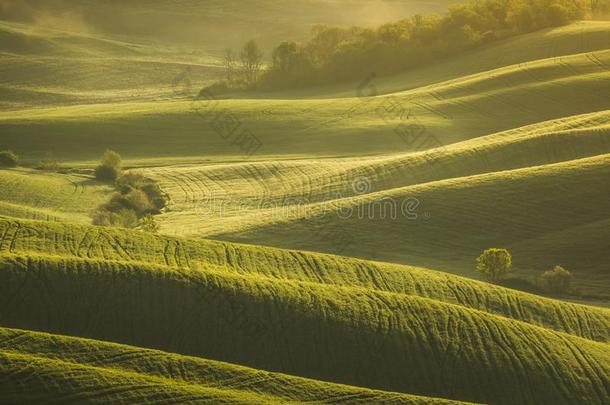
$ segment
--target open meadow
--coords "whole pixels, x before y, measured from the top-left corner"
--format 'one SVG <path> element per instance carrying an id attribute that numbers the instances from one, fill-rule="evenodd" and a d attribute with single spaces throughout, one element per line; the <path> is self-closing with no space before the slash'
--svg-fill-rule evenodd
<path id="1" fill-rule="evenodd" d="M 530 0 L 463 2 L 440 0 L 298 0 L 289 5 L 270 0 L 170 1 L 0 1 L 0 404 L 346 403 L 351 404 L 610 404 L 610 19 L 610 3 Z"/>

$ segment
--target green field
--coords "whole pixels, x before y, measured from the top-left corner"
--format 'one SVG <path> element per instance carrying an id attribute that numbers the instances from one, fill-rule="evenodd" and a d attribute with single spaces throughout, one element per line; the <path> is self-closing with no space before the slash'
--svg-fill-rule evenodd
<path id="1" fill-rule="evenodd" d="M 442 13 L 453 0 L 300 0 L 287 7 L 273 1 L 108 1 L 79 0 L 0 2 L 0 151 L 11 149 L 20 156 L 19 167 L 0 168 L 0 404 L 81 403 L 158 404 L 182 403 L 533 404 L 610 404 L 610 25 L 610 21 L 586 20 L 493 41 L 427 65 L 386 76 L 371 75 L 356 81 L 293 90 L 198 92 L 223 77 L 222 50 L 256 39 L 269 62 L 271 47 L 284 40 L 305 40 L 313 24 L 374 26 L 419 14 Z M 124 169 L 157 184 L 168 204 L 153 216 L 159 232 L 91 225 L 100 206 L 117 200 L 119 187 L 96 179 L 93 170 L 107 148 L 121 153 Z M 475 260 L 485 248 L 507 248 L 512 255 L 512 274 L 492 283 L 475 271 Z M 559 264 L 573 274 L 570 292 L 561 294 L 540 288 L 539 275 Z"/>
<path id="2" fill-rule="evenodd" d="M 485 403 L 502 396 L 502 403 L 562 402 L 585 398 L 591 403 L 605 403 L 608 393 L 593 388 L 607 380 L 608 310 L 557 302 L 497 287 L 486 291 L 485 285 L 451 276 L 438 283 L 439 273 L 420 269 L 395 267 L 326 256 L 253 247 L 152 237 L 140 232 L 102 231 L 91 228 L 22 221 L 4 221 L 2 281 L 2 320 L 6 326 L 27 329 L 37 329 L 170 351 L 339 383 Z M 511 348 L 510 352 L 493 349 L 498 339 Z M 521 380 L 523 368 L 532 371 L 529 381 Z M 565 390 L 550 389 L 557 378 Z M 473 378 L 483 383 L 474 387 L 466 382 Z M 283 270 L 278 274 L 269 263 Z M 517 386 L 520 395 L 511 397 Z M 329 270 L 322 279 L 321 268 Z M 369 281 L 362 279 L 362 274 L 369 274 Z M 529 383 L 539 388 L 527 390 Z M 79 302 L 77 309 L 69 303 Z"/>
<path id="3" fill-rule="evenodd" d="M 312 402 L 339 403 L 348 400 L 352 403 L 368 404 L 372 402 L 395 404 L 458 404 L 463 402 L 445 400 L 371 390 L 310 380 L 302 378 L 256 370 L 226 363 L 92 340 L 13 329 L 0 328 L 0 374 L 3 378 L 0 384 L 3 394 L 3 401 L 22 400 L 41 401 L 51 396 L 64 403 L 79 401 L 103 403 L 132 403 L 151 402 L 170 405 L 178 400 L 201 403 L 293 403 Z M 84 394 L 81 386 L 85 386 L 89 389 Z"/>

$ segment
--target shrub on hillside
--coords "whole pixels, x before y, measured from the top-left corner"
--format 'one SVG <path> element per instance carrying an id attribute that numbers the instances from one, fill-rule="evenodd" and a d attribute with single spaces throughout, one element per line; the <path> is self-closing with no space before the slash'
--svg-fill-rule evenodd
<path id="1" fill-rule="evenodd" d="M 159 231 L 160 227 L 158 223 L 156 221 L 153 215 L 148 214 L 141 219 L 140 222 L 139 228 L 144 231 L 147 232 L 155 234 Z"/>
<path id="2" fill-rule="evenodd" d="M 132 210 L 123 208 L 117 211 L 118 212 L 113 212 L 103 209 L 100 210 L 94 214 L 92 223 L 97 226 L 120 227 L 131 228 L 135 227 L 138 223 L 138 219 L 136 213 Z"/>
<path id="3" fill-rule="evenodd" d="M 95 168 L 95 178 L 100 181 L 109 182 L 113 182 L 119 177 L 120 173 L 120 169 L 115 167 L 102 165 L 100 165 Z"/>
<path id="4" fill-rule="evenodd" d="M 19 157 L 13 152 L 9 150 L 4 150 L 6 151 L 0 151 L 0 167 L 14 167 L 18 165 L 19 161 Z"/>
<path id="5" fill-rule="evenodd" d="M 40 170 L 49 171 L 57 171 L 61 168 L 60 167 L 58 160 L 53 153 L 49 152 L 47 152 L 37 165 L 36 169 Z"/>
<path id="6" fill-rule="evenodd" d="M 484 251 L 476 260 L 476 270 L 492 281 L 497 281 L 497 280 L 510 272 L 512 265 L 512 257 L 506 249 L 491 248 Z"/>
<path id="7" fill-rule="evenodd" d="M 123 174 L 117 179 L 115 184 L 117 188 L 121 193 L 126 194 L 130 191 L 134 189 L 140 189 L 146 185 L 149 181 L 141 172 L 137 171 L 128 171 Z"/>
<path id="8" fill-rule="evenodd" d="M 101 164 L 107 166 L 115 167 L 120 168 L 122 167 L 122 160 L 119 154 L 116 152 L 112 150 L 108 149 L 104 153 L 101 160 Z"/>
<path id="9" fill-rule="evenodd" d="M 153 208 L 149 200 L 147 195 L 141 190 L 135 189 L 130 191 L 130 192 L 123 196 L 127 207 L 132 209 L 139 215 L 147 213 Z"/>
<path id="10" fill-rule="evenodd" d="M 147 208 L 149 211 L 158 213 L 167 205 L 166 197 L 157 183 L 152 180 L 147 178 L 140 172 L 129 171 L 117 179 L 116 186 L 122 194 L 126 195 L 135 190 L 140 190 L 145 193 L 149 201 L 149 207 Z"/>
<path id="11" fill-rule="evenodd" d="M 122 163 L 121 158 L 119 154 L 111 150 L 106 150 L 102 157 L 100 165 L 96 167 L 95 172 L 95 176 L 97 180 L 109 182 L 114 182 L 121 175 L 122 167 Z"/>
<path id="12" fill-rule="evenodd" d="M 571 290 L 572 274 L 561 266 L 555 266 L 553 269 L 545 271 L 540 278 L 540 283 L 542 288 L 546 291 L 550 293 L 557 294 L 568 294 Z"/>
<path id="13" fill-rule="evenodd" d="M 153 182 L 149 182 L 140 189 L 147 195 L 152 206 L 156 212 L 160 212 L 160 210 L 164 208 L 167 204 L 167 200 L 165 195 L 162 191 L 158 184 Z"/>
<path id="14" fill-rule="evenodd" d="M 99 207 L 93 219 L 94 225 L 109 226 L 119 226 L 132 228 L 137 226 L 149 232 L 157 232 L 159 228 L 151 214 L 158 213 L 166 204 L 165 196 L 158 185 L 152 180 L 145 177 L 141 172 L 131 171 L 121 174 L 121 160 L 119 155 L 111 151 L 107 151 L 104 155 L 101 163 L 96 169 L 96 178 L 114 182 L 118 192 L 114 193 L 108 202 Z"/>
<path id="15" fill-rule="evenodd" d="M 547 15 L 549 22 L 551 26 L 560 26 L 567 25 L 570 21 L 570 13 L 568 9 L 564 6 L 560 4 L 553 4 L 548 7 L 547 11 Z"/>

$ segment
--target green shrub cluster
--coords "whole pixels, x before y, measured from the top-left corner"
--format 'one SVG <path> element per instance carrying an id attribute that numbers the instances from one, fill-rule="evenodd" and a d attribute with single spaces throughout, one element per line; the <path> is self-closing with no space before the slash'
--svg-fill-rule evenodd
<path id="1" fill-rule="evenodd" d="M 18 165 L 19 161 L 19 157 L 13 151 L 9 150 L 3 150 L 5 151 L 0 151 L 0 167 L 15 167 Z"/>
<path id="2" fill-rule="evenodd" d="M 111 150 L 107 150 L 102 157 L 101 162 L 95 169 L 95 176 L 97 180 L 102 181 L 109 182 L 113 182 L 121 175 L 122 171 L 122 162 L 121 158 L 119 154 Z"/>
<path id="3" fill-rule="evenodd" d="M 560 26 L 594 13 L 601 13 L 608 8 L 610 0 L 602 0 L 592 3 L 587 0 L 483 0 L 465 4 L 457 4 L 450 7 L 448 13 L 442 16 L 416 16 L 376 28 L 342 28 L 319 25 L 313 28 L 309 41 L 305 43 L 283 42 L 273 50 L 271 65 L 262 78 L 260 86 L 268 88 L 296 87 L 345 80 L 361 79 L 370 75 L 372 70 L 379 74 L 387 74 L 427 63 L 500 39 L 549 27 Z"/>
<path id="4" fill-rule="evenodd" d="M 37 170 L 50 171 L 52 172 L 57 171 L 61 168 L 58 160 L 56 156 L 51 152 L 47 152 L 35 167 Z"/>
<path id="5" fill-rule="evenodd" d="M 492 282 L 498 282 L 507 287 L 525 291 L 536 292 L 546 291 L 551 294 L 562 295 L 572 293 L 571 283 L 573 278 L 572 274 L 561 266 L 557 265 L 553 269 L 543 272 L 534 283 L 526 279 L 516 277 L 500 280 L 511 271 L 512 265 L 512 255 L 505 249 L 491 248 L 483 251 L 481 255 L 476 259 L 476 270 Z"/>
<path id="6" fill-rule="evenodd" d="M 120 177 L 115 178 L 115 186 L 118 190 L 111 197 L 109 202 L 103 204 L 93 216 L 93 224 L 100 226 L 115 226 L 129 228 L 139 227 L 143 230 L 154 233 L 158 231 L 159 227 L 152 215 L 159 214 L 166 205 L 166 198 L 159 186 L 155 182 L 138 172 L 121 172 L 120 156 L 116 152 L 106 151 L 102 163 L 96 170 L 96 178 L 101 179 L 98 175 L 108 170 L 107 174 L 121 173 Z M 104 178 L 109 180 L 112 176 Z"/>
<path id="7" fill-rule="evenodd" d="M 543 289 L 548 292 L 554 294 L 566 294 L 570 293 L 571 289 L 572 274 L 561 266 L 555 266 L 553 269 L 545 271 L 540 278 L 540 284 Z"/>

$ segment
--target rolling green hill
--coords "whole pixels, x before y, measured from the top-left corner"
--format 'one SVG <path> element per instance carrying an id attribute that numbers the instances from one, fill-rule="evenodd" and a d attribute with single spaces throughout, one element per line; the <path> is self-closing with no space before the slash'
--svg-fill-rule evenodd
<path id="1" fill-rule="evenodd" d="M 81 0 L 34 2 L 25 0 L 18 3 L 3 2 L 0 12 L 0 77 L 0 109 L 15 109 L 46 105 L 85 104 L 180 98 L 197 93 L 200 88 L 222 77 L 220 59 L 226 47 L 240 48 L 251 37 L 262 44 L 269 56 L 271 47 L 286 39 L 305 39 L 313 25 L 320 23 L 368 25 L 381 23 L 416 14 L 443 11 L 450 2 L 446 0 L 397 2 L 393 1 L 365 0 L 330 1 L 326 0 L 300 0 L 297 7 L 286 8 L 268 0 L 253 2 L 244 0 L 198 2 L 183 0 L 177 2 L 132 0 L 103 2 Z"/>
<path id="2" fill-rule="evenodd" d="M 565 118 L 519 128 L 451 145 L 431 152 L 394 154 L 380 157 L 334 159 L 280 160 L 200 165 L 191 165 L 148 168 L 142 171 L 157 181 L 170 196 L 170 209 L 159 217 L 165 232 L 185 236 L 209 236 L 229 231 L 238 232 L 270 221 L 269 212 L 276 221 L 306 213 L 310 204 L 326 201 L 331 201 L 356 195 L 448 179 L 529 167 L 595 156 L 610 152 L 609 111 Z M 352 183 L 358 178 L 366 182 L 366 190 L 357 190 Z"/>
<path id="3" fill-rule="evenodd" d="M 0 214 L 23 218 L 29 218 L 78 223 L 90 223 L 92 214 L 97 206 L 107 201 L 108 197 L 112 191 L 112 187 L 91 180 L 89 176 L 73 174 L 48 173 L 28 169 L 0 170 Z"/>
<path id="4" fill-rule="evenodd" d="M 163 167 L 144 170 L 147 175 L 157 180 L 170 197 L 169 209 L 159 217 L 164 232 L 177 235 L 211 237 L 252 243 L 337 253 L 421 265 L 473 276 L 473 260 L 482 249 L 497 244 L 514 248 L 517 274 L 534 276 L 560 262 L 578 272 L 576 282 L 588 296 L 606 296 L 604 261 L 590 260 L 606 253 L 608 236 L 603 224 L 608 218 L 604 196 L 607 192 L 607 154 L 610 150 L 607 111 L 546 122 L 457 143 L 431 153 L 399 154 L 367 158 L 275 161 Z M 400 213 L 401 203 L 417 198 L 416 218 L 406 218 Z M 566 216 L 571 204 L 584 198 L 581 211 Z M 470 238 L 458 237 L 465 229 L 477 229 Z M 599 224 L 596 232 L 585 231 L 585 224 Z M 340 213 L 351 213 L 350 218 L 342 219 Z M 371 232 L 355 232 L 363 226 Z M 347 235 L 344 242 L 332 240 Z"/>
<path id="5" fill-rule="evenodd" d="M 262 276 L 276 280 L 310 282 L 339 286 L 363 288 L 393 293 L 412 295 L 467 307 L 573 334 L 594 340 L 606 341 L 610 339 L 606 326 L 610 312 L 604 309 L 586 307 L 545 299 L 468 279 L 414 267 L 366 261 L 344 257 L 204 240 L 192 240 L 153 236 L 143 232 L 132 232 L 94 227 L 84 227 L 55 223 L 2 218 L 0 252 L 9 255 L 24 255 L 64 257 L 73 260 L 79 259 L 109 261 L 112 266 L 133 262 L 137 265 L 149 264 L 171 268 L 197 270 L 204 267 L 220 268 L 224 271 Z M 569 317 L 550 314 L 571 313 Z"/>
<path id="6" fill-rule="evenodd" d="M 411 125 L 413 119 L 443 145 L 548 120 L 607 109 L 609 51 L 603 50 L 585 51 L 603 48 L 610 25 L 606 23 L 590 23 L 582 53 L 521 63 L 530 58 L 526 53 L 521 60 L 511 56 L 509 66 L 439 82 L 432 76 L 429 84 L 383 97 L 355 98 L 358 83 L 353 84 L 352 97 L 325 99 L 257 99 L 181 101 L 127 101 L 113 103 L 24 109 L 0 113 L 0 130 L 9 136 L 2 144 L 17 151 L 26 159 L 38 159 L 48 148 L 41 145 L 50 143 L 59 157 L 70 162 L 95 160 L 107 146 L 117 149 L 131 162 L 150 165 L 218 159 L 244 160 L 250 152 L 244 151 L 237 136 L 247 129 L 261 144 L 253 153 L 256 158 L 346 156 L 414 150 L 395 132 L 399 125 Z M 563 52 L 577 52 L 571 44 L 583 35 L 578 29 L 561 28 L 558 34 L 551 32 L 531 34 L 543 44 L 555 35 L 568 44 Z M 513 39 L 488 51 L 488 57 L 512 54 L 505 48 L 523 49 L 521 39 Z M 159 90 L 151 89 L 151 94 L 170 96 L 173 81 L 142 74 L 154 81 Z M 378 86 L 384 91 L 399 90 L 416 84 L 401 84 L 401 79 L 388 79 Z M 222 122 L 213 120 L 218 115 L 241 125 L 234 135 L 226 133 L 234 127 L 222 128 Z M 466 57 L 463 61 L 454 63 L 470 66 L 471 58 Z M 103 137 L 105 145 L 90 141 Z M 184 88 L 179 79 L 176 89 Z M 480 65 L 470 70 L 476 72 L 481 69 Z M 449 64 L 447 73 L 456 66 Z M 90 93 L 83 96 L 96 100 Z"/>
<path id="7" fill-rule="evenodd" d="M 87 104 L 184 97 L 186 91 L 194 92 L 205 84 L 219 78 L 220 68 L 216 60 L 202 52 L 186 51 L 182 49 L 110 39 L 95 33 L 80 33 L 25 24 L 0 21 L 0 70 L 4 79 L 0 80 L 0 93 L 2 97 L 0 108 L 9 110 L 42 105 Z M 188 79 L 180 80 L 187 71 L 190 75 Z"/>
<path id="8" fill-rule="evenodd" d="M 303 40 L 314 23 L 376 25 L 415 14 L 442 11 L 454 0 L 300 0 L 288 6 L 277 1 L 55 0 L 0 1 L 0 151 L 15 150 L 23 166 L 0 169 L 0 403 L 233 403 L 558 404 L 610 404 L 610 232 L 610 21 L 583 21 L 496 41 L 427 66 L 384 77 L 373 74 L 358 81 L 297 90 L 214 93 L 199 90 L 223 76 L 221 57 L 226 46 L 237 47 L 253 37 L 266 51 L 283 40 Z M 157 183 L 169 202 L 155 218 L 161 233 L 89 225 L 93 213 L 117 190 L 94 180 L 92 169 L 107 148 L 120 152 L 126 169 Z M 506 248 L 513 254 L 513 274 L 495 284 L 476 280 L 475 257 L 488 247 Z M 542 293 L 536 277 L 558 264 L 573 273 L 572 291 L 553 299 L 511 288 Z M 34 170 L 49 153 L 58 157 L 61 170 Z"/>
<path id="9" fill-rule="evenodd" d="M 595 284 L 591 280 L 606 280 L 582 292 L 607 299 L 607 273 L 604 260 L 589 260 L 586 253 L 594 251 L 597 258 L 604 257 L 608 251 L 608 232 L 601 226 L 592 234 L 582 233 L 582 225 L 603 224 L 608 218 L 608 204 L 605 197 L 608 193 L 609 154 L 561 163 L 431 182 L 316 204 L 293 217 L 273 220 L 277 216 L 269 215 L 252 228 L 215 236 L 224 239 L 300 249 L 334 252 L 340 247 L 318 236 L 323 228 L 339 229 L 351 238 L 340 254 L 422 265 L 472 275 L 473 260 L 483 249 L 493 246 L 507 247 L 514 253 L 517 272 L 534 276 L 556 264 L 568 266 L 578 273 L 576 283 L 582 286 Z M 562 251 L 542 245 L 545 235 L 560 235 L 570 238 L 562 242 Z M 411 212 L 400 211 L 404 203 L 413 203 Z M 527 244 L 530 239 L 536 240 L 537 249 Z M 578 209 L 574 210 L 574 201 L 578 201 Z"/>
<path id="10" fill-rule="evenodd" d="M 372 402 L 395 404 L 457 404 L 459 402 L 394 393 L 383 392 L 321 382 L 276 373 L 272 373 L 220 362 L 98 341 L 14 329 L 0 328 L 0 388 L 3 402 L 27 404 L 44 400 L 50 396 L 62 403 L 143 403 L 170 404 L 182 401 L 193 403 L 301 403 L 306 402 L 339 403 L 344 402 L 368 404 Z"/>
<path id="11" fill-rule="evenodd" d="M 108 36 L 160 43 L 186 44 L 220 54 L 227 46 L 239 47 L 248 39 L 253 38 L 268 48 L 286 39 L 300 40 L 305 39 L 312 26 L 320 23 L 344 26 L 357 25 L 377 25 L 418 14 L 441 13 L 450 5 L 460 1 L 448 0 L 295 0 L 292 7 L 286 7 L 273 0 L 260 0 L 255 3 L 248 0 L 208 0 L 204 1 L 182 0 L 169 1 L 163 0 L 113 0 L 102 2 L 91 0 L 51 0 L 41 3 L 34 0 L 24 0 L 16 4 L 4 4 L 0 12 L 0 19 L 25 22 L 39 26 L 66 27 L 76 31 L 95 32 Z"/>
<path id="12" fill-rule="evenodd" d="M 488 297 L 505 297 L 512 305 L 503 309 L 485 298 L 486 285 L 456 278 L 454 294 L 467 300 L 476 292 L 480 303 L 461 304 L 449 303 L 447 298 L 426 298 L 425 293 L 387 292 L 401 287 L 400 280 L 411 280 L 414 291 L 428 291 L 429 297 L 442 296 L 441 283 L 431 281 L 436 277 L 452 278 L 425 270 L 386 269 L 387 282 L 372 278 L 379 288 L 363 288 L 353 282 L 339 281 L 350 272 L 327 272 L 320 261 L 341 261 L 338 257 L 310 256 L 300 254 L 259 248 L 234 246 L 213 242 L 192 242 L 152 237 L 142 233 L 69 226 L 42 222 L 8 221 L 6 225 L 18 230 L 13 238 L 6 235 L 2 247 L 14 255 L 3 254 L 0 322 L 5 326 L 38 330 L 130 344 L 235 363 L 328 381 L 435 397 L 494 403 L 568 403 L 586 398 L 588 403 L 604 403 L 608 400 L 607 379 L 609 362 L 607 345 L 535 324 L 576 324 L 581 333 L 607 342 L 608 310 L 550 301 L 494 286 Z M 291 276 L 277 277 L 267 272 L 292 273 L 280 260 L 272 267 L 259 259 L 286 256 L 303 262 Z M 156 261 L 175 259 L 184 264 L 180 267 L 154 265 Z M 354 274 L 358 281 L 366 265 L 364 261 Z M 36 255 L 35 250 L 52 252 L 52 256 Z M 159 247 L 174 244 L 174 253 Z M 465 293 L 462 286 L 472 285 L 472 293 Z M 94 257 L 124 257 L 119 261 Z M 393 282 L 389 274 L 402 272 Z M 320 277 L 336 278 L 334 282 L 325 282 Z M 250 259 L 243 254 L 254 251 Z M 86 236 L 94 230 L 97 237 Z M 475 378 L 480 384 L 468 384 Z M 77 253 L 90 258 L 76 258 Z"/>

